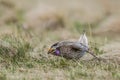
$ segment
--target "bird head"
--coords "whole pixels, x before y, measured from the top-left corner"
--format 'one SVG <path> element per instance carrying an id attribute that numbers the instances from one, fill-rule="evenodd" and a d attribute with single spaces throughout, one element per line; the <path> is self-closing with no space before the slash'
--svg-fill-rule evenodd
<path id="1" fill-rule="evenodd" d="M 58 49 L 58 41 L 57 43 L 53 44 L 48 51 L 48 54 L 59 55 L 60 53 L 60 51 Z"/>

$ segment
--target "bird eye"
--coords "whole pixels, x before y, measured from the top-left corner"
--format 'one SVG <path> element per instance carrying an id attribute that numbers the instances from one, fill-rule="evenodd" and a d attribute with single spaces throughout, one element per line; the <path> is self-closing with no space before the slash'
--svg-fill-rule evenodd
<path id="1" fill-rule="evenodd" d="M 58 42 L 54 44 L 53 43 L 52 47 L 55 46 L 57 46 Z"/>

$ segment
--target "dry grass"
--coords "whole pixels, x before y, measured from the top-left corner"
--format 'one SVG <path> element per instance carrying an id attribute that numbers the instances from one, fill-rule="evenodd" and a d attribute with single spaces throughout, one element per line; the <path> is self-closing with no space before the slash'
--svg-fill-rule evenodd
<path id="1" fill-rule="evenodd" d="M 79 32 L 72 30 L 68 29 L 63 31 L 64 30 L 54 31 L 55 32 L 47 31 L 48 32 L 45 31 L 41 34 L 38 33 L 40 32 L 34 33 L 34 31 L 29 31 L 29 33 L 28 33 L 21 28 L 11 27 L 13 29 L 13 33 L 11 34 L 2 34 L 0 39 L 3 41 L 1 45 L 0 61 L 0 70 L 1 68 L 0 74 L 0 78 L 3 80 L 48 80 L 74 80 L 72 79 L 76 80 L 80 79 L 81 80 L 100 80 L 98 79 L 107 80 L 119 80 L 120 76 L 119 72 L 120 68 L 119 64 L 120 62 L 116 62 L 107 58 L 103 56 L 101 57 L 107 60 L 105 62 L 100 60 L 100 62 L 94 59 L 86 59 L 91 56 L 87 54 L 85 58 L 84 56 L 83 59 L 76 61 L 71 60 L 67 60 L 63 58 L 50 55 L 47 54 L 47 49 L 50 45 L 56 41 L 65 40 L 65 38 L 64 37 L 71 38 L 72 40 L 73 36 L 77 41 L 77 37 L 79 37 Z M 103 37 L 100 43 L 98 37 L 94 37 L 94 40 L 96 43 L 92 42 L 93 45 L 92 47 L 95 48 L 95 53 L 96 51 L 97 55 L 101 55 L 99 49 L 101 44 L 102 45 L 103 45 L 104 39 Z M 59 32 L 63 33 L 64 35 L 66 32 L 70 34 L 69 35 L 65 35 L 62 38 L 62 34 L 59 34 Z M 114 56 L 113 59 L 116 59 Z M 108 48 L 110 47 L 105 47 Z M 10 53 L 10 57 L 9 55 Z M 11 55 L 12 53 L 12 57 Z"/>
<path id="2" fill-rule="evenodd" d="M 10 4 L 7 0 L 3 0 L 5 5 L 0 5 L 0 10 L 5 12 L 3 13 L 0 12 L 0 16 L 2 16 L 2 18 L 0 18 L 0 50 L 0 80 L 119 80 L 120 78 L 120 54 L 119 46 L 120 48 L 119 40 L 120 42 L 120 37 L 114 37 L 108 34 L 109 38 L 104 32 L 104 36 L 97 36 L 99 35 L 93 36 L 92 33 L 93 31 L 95 26 L 105 17 L 106 13 L 110 12 L 111 10 L 112 15 L 114 12 L 119 13 L 112 10 L 114 9 L 112 8 L 107 7 L 107 9 L 103 9 L 103 7 L 101 7 L 102 1 L 96 0 L 91 0 L 90 4 L 85 2 L 89 1 L 87 0 L 73 0 L 69 1 L 67 0 L 63 1 L 59 1 L 55 0 L 53 2 L 46 0 L 38 0 L 35 2 L 32 0 L 28 1 L 30 2 L 29 4 L 27 0 L 26 1 L 22 0 L 19 2 L 15 0 L 9 0 L 13 2 L 10 2 Z M 89 44 L 91 48 L 95 52 L 97 56 L 102 58 L 103 60 L 99 61 L 93 58 L 91 55 L 87 54 L 84 57 L 77 61 L 71 60 L 67 60 L 61 57 L 52 56 L 47 54 L 48 48 L 55 42 L 63 40 L 69 40 L 74 41 L 78 40 L 80 35 L 84 29 L 86 29 L 88 38 L 89 38 Z M 47 24 L 51 21 L 53 25 L 52 24 L 52 28 L 55 24 L 61 25 L 66 27 L 58 28 L 54 30 L 45 29 L 40 30 L 42 27 L 38 24 L 40 19 L 42 22 L 42 18 L 43 20 L 43 24 Z M 118 27 L 119 20 L 118 18 L 110 17 L 110 23 L 114 22 Z M 21 25 L 23 23 L 34 26 L 31 28 L 26 29 L 25 27 L 29 27 L 31 26 Z M 41 5 L 37 6 L 33 5 L 30 5 L 33 3 L 43 4 Z M 104 5 L 108 6 L 112 5 L 106 1 Z M 5 6 L 7 5 L 14 5 L 9 9 Z M 109 26 L 109 17 L 108 19 L 108 23 L 104 22 L 102 23 Z M 48 9 L 47 12 L 43 9 Z M 22 5 L 22 3 L 26 4 L 27 5 Z M 91 13 L 95 10 L 94 14 Z M 41 6 L 45 8 L 41 9 Z M 91 24 L 85 24 L 89 22 Z M 10 12 L 12 14 L 7 14 Z M 111 18 L 115 18 L 113 19 L 111 21 Z M 39 20 L 38 18 L 39 16 L 40 18 Z M 110 6 L 113 7 L 115 6 Z M 81 15 L 78 14 L 80 13 Z M 92 29 L 91 27 L 92 24 Z M 114 33 L 116 32 L 115 30 Z"/>

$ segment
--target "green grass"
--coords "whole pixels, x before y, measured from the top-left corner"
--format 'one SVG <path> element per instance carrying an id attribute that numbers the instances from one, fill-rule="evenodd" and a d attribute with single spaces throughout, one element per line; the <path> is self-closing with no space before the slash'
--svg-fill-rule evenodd
<path id="1" fill-rule="evenodd" d="M 61 25 L 65 26 L 63 29 L 62 28 L 54 30 L 44 30 L 40 32 L 39 31 L 35 31 L 31 29 L 23 29 L 21 23 L 24 23 L 24 10 L 21 10 L 17 9 L 19 10 L 14 10 L 16 14 L 16 21 L 12 20 L 13 19 L 7 20 L 9 21 L 5 23 L 8 27 L 4 28 L 9 31 L 7 32 L 2 32 L 2 27 L 0 27 L 0 80 L 119 80 L 120 78 L 120 64 L 115 61 L 99 61 L 95 59 L 85 60 L 81 59 L 77 61 L 73 60 L 68 60 L 61 57 L 52 56 L 47 54 L 48 48 L 54 43 L 63 40 L 67 40 L 71 39 L 78 40 L 80 35 L 83 31 L 84 30 L 86 30 L 89 41 L 90 47 L 94 52 L 97 56 L 104 54 L 104 51 L 99 48 L 107 43 L 108 43 L 108 38 L 98 37 L 100 36 L 94 37 L 92 34 L 92 30 L 91 26 L 96 28 L 96 24 L 92 25 L 85 24 L 83 25 L 78 21 L 71 23 L 64 23 L 64 19 L 63 18 L 58 16 L 58 21 Z M 5 2 L 4 3 L 3 6 L 14 8 L 14 5 L 6 3 L 7 1 L 1 3 Z M 4 14 L 0 12 L 0 16 Z M 89 57 L 88 53 L 86 55 Z M 68 27 L 66 27 L 66 26 L 70 26 Z M 4 25 L 2 26 L 5 27 Z"/>
<path id="2" fill-rule="evenodd" d="M 76 61 L 72 60 L 67 60 L 63 58 L 50 55 L 47 54 L 47 48 L 55 41 L 59 41 L 60 38 L 61 40 L 59 33 L 55 31 L 53 32 L 50 31 L 44 32 L 43 31 L 44 35 L 42 34 L 39 35 L 31 31 L 28 33 L 23 30 L 20 28 L 10 27 L 13 28 L 13 33 L 9 34 L 2 34 L 0 37 L 1 44 L 0 45 L 0 70 L 1 68 L 0 75 L 0 80 L 43 80 L 47 79 L 48 80 L 58 80 L 62 79 L 67 80 L 80 80 L 78 79 L 87 80 L 119 80 L 120 76 L 119 69 L 120 71 L 120 67 L 119 64 L 110 62 L 109 63 L 101 61 L 100 62 L 96 60 L 80 60 Z M 103 52 L 98 48 L 100 47 L 97 43 L 93 43 L 93 50 L 99 55 L 103 54 Z M 74 34 L 71 34 L 71 36 L 78 35 L 78 33 Z M 32 56 L 33 53 L 36 56 Z M 33 35 L 28 35 L 31 34 Z"/>
<path id="3" fill-rule="evenodd" d="M 12 62 L 20 61 L 25 59 L 27 54 L 26 53 L 31 49 L 32 51 L 32 49 L 29 42 L 25 41 L 24 38 L 20 37 L 16 37 L 12 34 L 4 34 L 6 35 L 2 35 L 1 40 L 0 50 L 0 54 L 2 58 L 6 58 L 9 59 L 10 57 L 10 60 L 14 60 Z"/>

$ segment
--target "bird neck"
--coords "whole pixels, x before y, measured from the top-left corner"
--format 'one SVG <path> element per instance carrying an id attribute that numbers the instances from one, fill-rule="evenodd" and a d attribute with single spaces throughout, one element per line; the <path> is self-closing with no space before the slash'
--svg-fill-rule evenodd
<path id="1" fill-rule="evenodd" d="M 60 55 L 60 51 L 56 49 L 55 54 L 56 55 Z"/>

